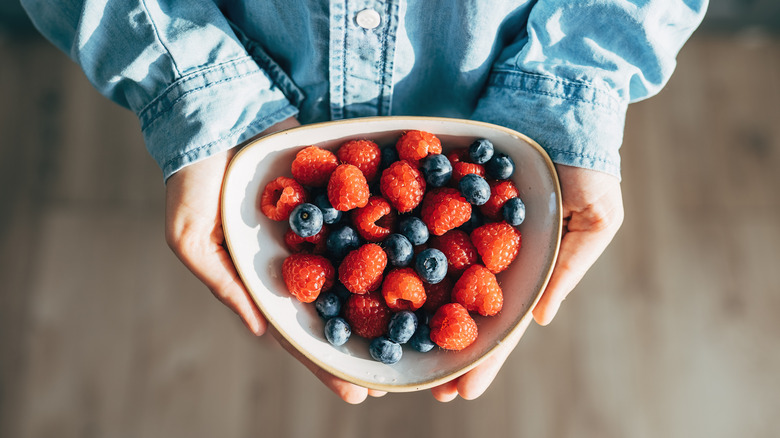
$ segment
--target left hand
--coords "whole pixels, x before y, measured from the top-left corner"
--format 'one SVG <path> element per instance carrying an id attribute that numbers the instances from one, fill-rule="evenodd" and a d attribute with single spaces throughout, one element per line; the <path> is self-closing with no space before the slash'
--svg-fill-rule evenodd
<path id="1" fill-rule="evenodd" d="M 619 178 L 601 172 L 563 165 L 556 165 L 562 191 L 563 223 L 563 234 L 557 261 L 549 282 L 533 312 L 534 318 L 539 325 L 548 325 L 557 313 L 562 302 L 578 283 L 607 247 L 622 224 L 624 215 Z M 433 396 L 440 401 L 450 401 L 459 395 L 465 399 L 473 399 L 480 396 L 490 385 L 530 322 L 530 318 L 526 318 L 518 332 L 511 338 L 507 340 L 482 363 L 462 376 L 432 389 Z"/>

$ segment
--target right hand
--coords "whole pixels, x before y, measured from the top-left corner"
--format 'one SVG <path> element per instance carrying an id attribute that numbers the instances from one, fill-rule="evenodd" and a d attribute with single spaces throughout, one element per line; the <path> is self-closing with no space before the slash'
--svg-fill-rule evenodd
<path id="1" fill-rule="evenodd" d="M 228 164 L 238 148 L 234 148 L 183 168 L 168 179 L 166 190 L 166 239 L 171 249 L 188 269 L 224 304 L 239 316 L 250 331 L 258 337 L 268 329 L 267 321 L 251 298 L 240 278 L 226 248 L 219 209 L 219 204 L 223 180 Z M 330 375 L 310 361 L 293 347 L 275 330 L 270 330 L 277 341 L 330 389 L 345 401 L 351 403 L 360 403 L 369 396 L 382 396 L 384 392 L 366 389 Z M 294 117 L 273 126 L 259 135 L 261 136 L 300 125 Z"/>
<path id="2" fill-rule="evenodd" d="M 234 148 L 189 165 L 169 177 L 166 186 L 165 234 L 168 245 L 187 268 L 224 304 L 236 313 L 251 332 L 258 336 L 264 333 L 268 323 L 254 303 L 238 275 L 231 258 L 226 249 L 219 207 L 223 179 L 228 164 L 238 148 Z M 262 135 L 300 125 L 295 118 L 290 118 L 273 126 L 261 134 Z"/>

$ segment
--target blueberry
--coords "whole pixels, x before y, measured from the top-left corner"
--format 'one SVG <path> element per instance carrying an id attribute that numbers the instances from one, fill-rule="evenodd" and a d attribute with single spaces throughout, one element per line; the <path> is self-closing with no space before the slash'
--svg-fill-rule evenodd
<path id="1" fill-rule="evenodd" d="M 521 199 L 517 197 L 507 200 L 502 208 L 502 213 L 504 218 L 510 225 L 517 226 L 523 222 L 525 218 L 525 206 Z"/>
<path id="2" fill-rule="evenodd" d="M 321 193 L 314 198 L 314 204 L 322 211 L 323 220 L 325 224 L 333 224 L 337 222 L 341 219 L 342 215 L 341 211 L 335 209 L 331 204 L 326 193 Z"/>
<path id="3" fill-rule="evenodd" d="M 360 239 L 355 229 L 350 226 L 345 225 L 331 230 L 326 240 L 326 247 L 328 252 L 334 259 L 339 260 L 343 259 L 350 251 L 357 249 L 360 245 Z"/>
<path id="4" fill-rule="evenodd" d="M 407 343 L 417 329 L 418 321 L 415 313 L 407 310 L 403 310 L 393 314 L 388 325 L 388 339 L 399 344 Z"/>
<path id="5" fill-rule="evenodd" d="M 413 246 L 405 236 L 401 234 L 394 233 L 388 236 L 383 243 L 384 249 L 387 255 L 389 263 L 394 266 L 401 267 L 408 266 L 411 262 L 413 258 Z"/>
<path id="6" fill-rule="evenodd" d="M 440 282 L 446 276 L 448 264 L 447 258 L 440 250 L 433 248 L 429 248 L 419 252 L 415 258 L 415 269 L 422 280 L 430 284 L 435 284 Z"/>
<path id="7" fill-rule="evenodd" d="M 402 356 L 402 349 L 401 345 L 390 340 L 385 336 L 381 336 L 372 340 L 369 346 L 370 355 L 377 361 L 387 364 L 393 364 L 398 362 Z"/>
<path id="8" fill-rule="evenodd" d="M 329 343 L 335 346 L 340 346 L 347 342 L 351 334 L 351 329 L 347 321 L 340 317 L 332 317 L 325 323 L 324 330 L 325 336 Z"/>
<path id="9" fill-rule="evenodd" d="M 476 208 L 472 208 L 471 213 L 470 219 L 465 223 L 458 228 L 469 234 L 475 229 L 484 224 L 484 219 L 480 210 Z"/>
<path id="10" fill-rule="evenodd" d="M 425 179 L 427 184 L 433 187 L 441 187 L 448 183 L 452 174 L 452 166 L 447 157 L 441 154 L 432 154 L 421 160 L 421 170 Z"/>
<path id="11" fill-rule="evenodd" d="M 289 218 L 289 223 L 292 230 L 300 237 L 310 237 L 316 235 L 322 229 L 323 221 L 323 214 L 317 206 L 309 203 L 302 203 L 295 207 L 292 211 Z"/>
<path id="12" fill-rule="evenodd" d="M 483 164 L 487 162 L 493 156 L 494 152 L 494 148 L 492 142 L 486 139 L 478 139 L 473 143 L 469 146 L 468 153 L 470 158 L 473 163 L 479 164 Z"/>
<path id="13" fill-rule="evenodd" d="M 503 153 L 495 153 L 491 159 L 485 164 L 485 171 L 488 177 L 500 180 L 508 179 L 513 174 L 515 166 L 513 160 L 507 155 Z"/>
<path id="14" fill-rule="evenodd" d="M 399 229 L 401 234 L 402 234 L 415 246 L 424 244 L 429 239 L 429 232 L 427 227 L 421 219 L 417 217 L 406 217 L 400 221 Z"/>
<path id="15" fill-rule="evenodd" d="M 414 334 L 409 341 L 409 345 L 417 351 L 423 353 L 425 353 L 433 349 L 435 346 L 434 342 L 430 338 L 430 327 L 427 325 L 420 324 Z"/>
<path id="16" fill-rule="evenodd" d="M 315 301 L 314 305 L 319 315 L 325 320 L 339 315 L 342 304 L 342 301 L 336 293 L 332 292 L 326 292 L 320 294 Z"/>
<path id="17" fill-rule="evenodd" d="M 476 174 L 467 174 L 461 178 L 458 185 L 459 189 L 468 202 L 477 206 L 485 204 L 488 200 L 490 198 L 491 192 L 490 186 L 484 178 Z"/>
<path id="18" fill-rule="evenodd" d="M 394 146 L 389 146 L 381 149 L 381 153 L 380 170 L 383 170 L 387 168 L 394 162 L 399 160 L 398 152 Z"/>

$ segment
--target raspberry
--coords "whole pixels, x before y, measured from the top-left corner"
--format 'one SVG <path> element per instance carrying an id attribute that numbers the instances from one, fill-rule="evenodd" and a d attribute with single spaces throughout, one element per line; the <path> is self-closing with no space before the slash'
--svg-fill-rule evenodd
<path id="1" fill-rule="evenodd" d="M 396 149 L 401 160 L 407 160 L 416 167 L 419 167 L 419 161 L 429 155 L 434 154 L 440 154 L 442 150 L 441 142 L 436 136 L 427 132 L 414 130 L 405 132 L 396 143 Z"/>
<path id="2" fill-rule="evenodd" d="M 362 295 L 352 294 L 347 300 L 345 304 L 344 313 L 345 318 L 350 325 L 353 333 L 368 339 L 372 339 L 381 336 L 385 334 L 391 317 L 391 313 L 380 293 L 378 291 Z"/>
<path id="3" fill-rule="evenodd" d="M 448 276 L 438 283 L 432 284 L 424 283 L 424 285 L 426 296 L 426 300 L 422 307 L 429 312 L 434 312 L 443 305 L 451 302 L 451 294 L 453 283 L 452 278 Z"/>
<path id="4" fill-rule="evenodd" d="M 299 300 L 305 303 L 310 303 L 314 301 L 321 292 L 330 289 L 334 284 L 335 271 L 331 263 L 323 256 L 299 253 L 290 255 L 284 260 L 282 268 L 282 275 L 289 292 Z"/>
<path id="5" fill-rule="evenodd" d="M 443 187 L 434 189 L 425 194 L 422 204 L 421 218 L 427 226 L 431 233 L 439 236 L 463 224 L 469 220 L 471 216 L 471 205 L 456 189 Z"/>
<path id="6" fill-rule="evenodd" d="M 496 220 L 502 219 L 502 209 L 507 200 L 518 197 L 519 193 L 517 188 L 511 180 L 504 180 L 500 181 L 492 180 L 487 182 L 489 183 L 491 194 L 487 202 L 479 207 L 481 212 L 487 217 Z"/>
<path id="7" fill-rule="evenodd" d="M 338 165 L 338 160 L 332 152 L 315 146 L 310 146 L 303 149 L 297 153 L 291 167 L 293 177 L 301 184 L 316 187 L 321 187 L 327 184 L 330 176 Z"/>
<path id="8" fill-rule="evenodd" d="M 432 341 L 442 348 L 449 350 L 461 350 L 469 346 L 476 340 L 478 333 L 476 322 L 471 317 L 468 312 L 461 304 L 455 303 L 451 303 L 441 306 L 432 317 L 429 325 L 431 330 L 430 337 Z"/>
<path id="9" fill-rule="evenodd" d="M 382 194 L 391 204 L 395 208 L 401 213 L 409 212 L 415 208 L 421 201 L 425 192 L 426 184 L 421 172 L 414 166 L 407 161 L 402 160 L 394 163 L 382 173 L 380 180 L 380 190 Z"/>
<path id="10" fill-rule="evenodd" d="M 288 220 L 291 212 L 297 205 L 307 201 L 308 196 L 301 184 L 291 178 L 280 176 L 267 184 L 261 194 L 260 203 L 261 210 L 265 216 L 272 220 L 279 221 Z"/>
<path id="11" fill-rule="evenodd" d="M 426 294 L 423 282 L 412 268 L 399 268 L 390 271 L 385 277 L 382 286 L 382 294 L 389 308 L 394 311 L 407 310 L 413 311 L 418 309 L 426 302 Z"/>
<path id="12" fill-rule="evenodd" d="M 513 262 L 517 255 L 521 246 L 521 234 L 517 229 L 505 222 L 497 222 L 483 225 L 474 230 L 471 235 L 471 239 L 481 257 L 484 264 L 493 274 L 498 273 L 504 270 Z"/>
<path id="13" fill-rule="evenodd" d="M 479 334 L 473 315 L 494 316 L 503 308 L 503 292 L 496 277 L 516 259 L 521 245 L 521 234 L 512 224 L 524 222 L 524 209 L 516 186 L 509 179 L 514 163 L 483 139 L 442 156 L 441 140 L 428 131 L 406 131 L 394 145 L 381 149 L 373 140 L 359 139 L 344 141 L 334 153 L 315 145 L 299 150 L 292 164 L 293 178 L 280 177 L 268 183 L 257 201 L 262 212 L 271 219 L 291 221 L 283 241 L 292 254 L 284 260 L 281 274 L 290 293 L 303 303 L 315 302 L 317 311 L 325 320 L 341 322 L 341 330 L 324 329 L 330 343 L 343 345 L 350 331 L 373 342 L 369 348 L 372 357 L 385 363 L 394 363 L 401 357 L 403 342 L 424 353 L 436 345 L 447 350 L 462 350 L 472 344 Z M 309 187 L 315 200 L 309 202 Z M 329 291 L 338 280 L 336 289 Z"/>
<path id="14" fill-rule="evenodd" d="M 357 294 L 364 294 L 376 290 L 380 285 L 382 281 L 382 275 L 387 263 L 387 257 L 382 248 L 375 244 L 370 243 L 350 252 L 344 259 L 338 268 L 339 279 L 350 292 Z"/>
<path id="15" fill-rule="evenodd" d="M 468 149 L 460 149 L 447 154 L 447 157 L 450 161 L 452 169 L 451 183 L 457 185 L 461 178 L 467 174 L 476 174 L 483 177 L 485 176 L 485 170 L 483 165 L 468 162 L 469 158 Z"/>
<path id="16" fill-rule="evenodd" d="M 327 227 L 323 226 L 321 230 L 313 236 L 304 238 L 295 233 L 292 229 L 288 229 L 284 236 L 284 241 L 288 249 L 293 253 L 300 253 L 302 252 L 323 255 L 326 251 L 326 241 L 328 234 Z"/>
<path id="17" fill-rule="evenodd" d="M 367 181 L 373 181 L 376 177 L 378 173 L 381 160 L 381 151 L 377 144 L 369 140 L 353 140 L 343 143 L 338 149 L 336 154 L 339 160 L 344 163 L 351 164 L 359 168 L 364 175 Z"/>
<path id="18" fill-rule="evenodd" d="M 469 267 L 457 281 L 452 291 L 452 300 L 462 305 L 469 311 L 473 311 L 485 316 L 492 316 L 497 314 L 501 309 L 503 305 L 503 293 L 494 274 L 490 272 L 487 268 L 478 264 Z"/>
<path id="19" fill-rule="evenodd" d="M 379 196 L 372 196 L 365 207 L 354 209 L 352 215 L 353 223 L 359 235 L 364 239 L 370 242 L 378 242 L 383 240 L 391 233 L 395 226 L 396 219 L 396 215 L 387 200 Z"/>
<path id="20" fill-rule="evenodd" d="M 451 163 L 460 162 L 468 162 L 469 159 L 468 148 L 462 148 L 458 149 L 452 150 L 445 155 Z"/>
<path id="21" fill-rule="evenodd" d="M 448 274 L 459 275 L 467 268 L 477 262 L 478 254 L 469 236 L 464 231 L 457 229 L 453 229 L 440 236 L 435 236 L 431 241 L 430 246 L 443 252 L 447 258 L 449 266 L 448 269 Z"/>
<path id="22" fill-rule="evenodd" d="M 332 206 L 339 211 L 347 211 L 357 207 L 364 207 L 367 203 L 370 195 L 367 182 L 363 174 L 356 166 L 348 164 L 342 164 L 337 167 L 331 175 L 327 188 L 328 198 Z"/>

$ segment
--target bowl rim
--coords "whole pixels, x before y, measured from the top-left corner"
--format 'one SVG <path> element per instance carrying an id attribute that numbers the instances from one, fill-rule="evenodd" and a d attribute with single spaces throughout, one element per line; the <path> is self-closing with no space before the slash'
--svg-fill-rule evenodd
<path id="1" fill-rule="evenodd" d="M 538 152 L 551 176 L 556 199 L 555 206 L 555 219 L 557 226 L 555 232 L 555 241 L 549 266 L 528 309 L 507 332 L 503 340 L 513 339 L 517 337 L 518 342 L 527 327 L 534 308 L 537 304 L 549 282 L 559 255 L 562 235 L 563 215 L 560 181 L 554 164 L 546 151 L 535 140 L 517 131 L 498 125 L 474 120 L 443 117 L 415 116 L 373 116 L 312 123 L 294 127 L 264 135 L 254 137 L 239 145 L 239 149 L 230 160 L 224 174 L 220 199 L 220 214 L 226 246 L 239 276 L 254 303 L 271 326 L 269 332 L 280 336 L 304 357 L 328 373 L 343 380 L 366 388 L 390 392 L 410 392 L 432 388 L 457 378 L 478 366 L 505 343 L 497 342 L 483 354 L 457 370 L 449 374 L 415 383 L 396 384 L 369 382 L 334 368 L 313 355 L 287 335 L 273 316 L 269 314 L 255 294 L 248 286 L 241 266 L 232 259 L 233 250 L 229 230 L 224 227 L 226 212 L 226 198 L 224 188 L 231 176 L 235 164 L 243 153 L 251 147 L 271 137 L 285 135 L 292 131 L 310 130 L 332 125 L 353 124 L 371 122 L 387 122 L 420 121 L 443 122 L 467 124 L 502 131 L 509 135 L 520 138 Z"/>

